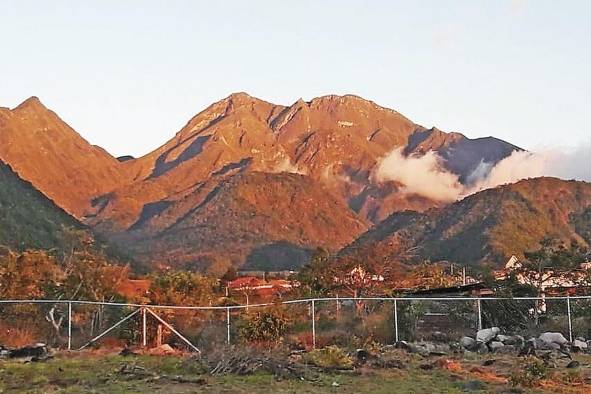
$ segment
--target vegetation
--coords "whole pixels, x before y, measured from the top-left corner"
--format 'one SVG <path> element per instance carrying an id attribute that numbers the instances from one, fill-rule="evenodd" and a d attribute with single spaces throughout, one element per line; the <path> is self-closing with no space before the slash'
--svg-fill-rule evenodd
<path id="1" fill-rule="evenodd" d="M 68 241 L 67 228 L 81 229 L 82 225 L 38 191 L 29 183 L 22 180 L 6 165 L 0 162 L 0 244 L 22 252 L 27 249 L 42 249 L 47 250 L 55 248 L 59 249 L 66 248 Z"/>
<path id="2" fill-rule="evenodd" d="M 310 352 L 305 355 L 305 360 L 314 365 L 327 369 L 351 369 L 353 366 L 353 359 L 342 349 L 336 346 L 328 346 L 321 349 L 317 349 Z"/>
<path id="3" fill-rule="evenodd" d="M 276 343 L 282 339 L 287 329 L 289 323 L 285 313 L 277 307 L 273 310 L 265 311 L 258 311 L 247 317 L 240 330 L 241 337 L 250 342 L 259 342 Z"/>

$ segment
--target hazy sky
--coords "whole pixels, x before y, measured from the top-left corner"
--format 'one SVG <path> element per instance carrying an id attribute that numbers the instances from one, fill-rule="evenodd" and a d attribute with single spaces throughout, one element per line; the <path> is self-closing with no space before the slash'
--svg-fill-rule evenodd
<path id="1" fill-rule="evenodd" d="M 148 153 L 174 135 L 191 117 L 211 103 L 239 90 L 272 102 L 289 105 L 300 97 L 307 100 L 323 94 L 356 94 L 397 110 L 421 125 L 462 132 L 471 137 L 494 135 L 529 149 L 554 145 L 573 146 L 591 141 L 589 110 L 591 102 L 591 1 L 374 1 L 140 1 L 0 1 L 0 106 L 12 107 L 34 94 L 91 142 L 102 146 L 115 155 Z"/>

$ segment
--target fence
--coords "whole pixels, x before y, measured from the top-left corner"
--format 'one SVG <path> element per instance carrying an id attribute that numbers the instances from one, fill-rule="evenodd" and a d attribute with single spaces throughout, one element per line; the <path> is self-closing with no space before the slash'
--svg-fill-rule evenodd
<path id="1" fill-rule="evenodd" d="M 360 343 L 371 341 L 390 343 L 402 340 L 419 340 L 444 335 L 451 339 L 473 334 L 479 329 L 499 325 L 505 332 L 536 336 L 543 331 L 560 331 L 571 341 L 578 336 L 591 337 L 591 296 L 569 297 L 476 298 L 471 297 L 437 298 L 393 298 L 375 297 L 353 298 L 321 298 L 294 300 L 272 303 L 232 306 L 185 306 L 151 305 L 65 300 L 0 300 L 0 345 L 18 339 L 40 341 L 71 350 L 82 350 L 101 341 L 111 341 L 140 344 L 145 347 L 151 342 L 161 343 L 164 330 L 169 337 L 166 342 L 180 344 L 195 352 L 240 342 L 240 328 L 248 316 L 259 310 L 280 309 L 289 319 L 291 324 L 285 335 L 304 346 L 321 347 L 329 344 Z M 156 327 L 147 323 L 156 322 Z"/>

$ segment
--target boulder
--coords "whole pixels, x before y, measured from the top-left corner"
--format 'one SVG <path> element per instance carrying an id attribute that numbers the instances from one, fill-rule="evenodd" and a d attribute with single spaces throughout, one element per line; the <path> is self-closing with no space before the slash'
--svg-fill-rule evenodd
<path id="1" fill-rule="evenodd" d="M 492 353 L 498 351 L 498 349 L 502 348 L 505 346 L 502 342 L 498 341 L 493 341 L 489 343 L 489 347 Z"/>
<path id="2" fill-rule="evenodd" d="M 587 342 L 579 340 L 580 339 L 575 339 L 572 344 L 572 346 L 573 350 L 578 351 L 582 351 L 588 348 L 588 346 Z"/>
<path id="3" fill-rule="evenodd" d="M 511 340 L 513 338 L 510 336 L 505 335 L 501 334 L 498 334 L 496 338 L 496 342 L 497 341 L 504 343 Z"/>
<path id="4" fill-rule="evenodd" d="M 45 344 L 41 343 L 37 343 L 37 344 L 26 346 L 19 348 L 10 350 L 8 357 L 15 359 L 24 359 L 34 361 L 38 361 L 45 360 L 52 357 L 49 347 Z"/>
<path id="5" fill-rule="evenodd" d="M 501 332 L 500 328 L 496 327 L 491 327 L 493 328 L 483 329 L 478 331 L 476 336 L 476 340 L 479 342 L 487 343 L 491 341 L 496 338 L 496 336 Z"/>
<path id="6" fill-rule="evenodd" d="M 465 349 L 469 349 L 467 350 L 473 349 L 476 343 L 476 340 L 470 337 L 465 336 L 460 339 L 460 345 Z"/>
<path id="7" fill-rule="evenodd" d="M 482 342 L 478 342 L 478 346 L 476 350 L 477 353 L 480 354 L 485 354 L 489 353 L 489 349 L 487 345 L 486 344 Z"/>
<path id="8" fill-rule="evenodd" d="M 552 332 L 545 332 L 547 333 L 542 333 L 538 338 L 547 343 L 555 343 L 560 345 L 564 345 L 568 343 L 567 339 L 560 333 Z"/>

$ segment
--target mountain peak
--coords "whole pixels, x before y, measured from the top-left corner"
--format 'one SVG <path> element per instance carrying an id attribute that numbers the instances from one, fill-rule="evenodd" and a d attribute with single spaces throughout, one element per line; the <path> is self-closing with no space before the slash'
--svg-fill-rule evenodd
<path id="1" fill-rule="evenodd" d="M 28 110 L 32 109 L 34 110 L 38 109 L 47 110 L 47 109 L 37 96 L 31 96 L 16 107 L 15 110 Z"/>

